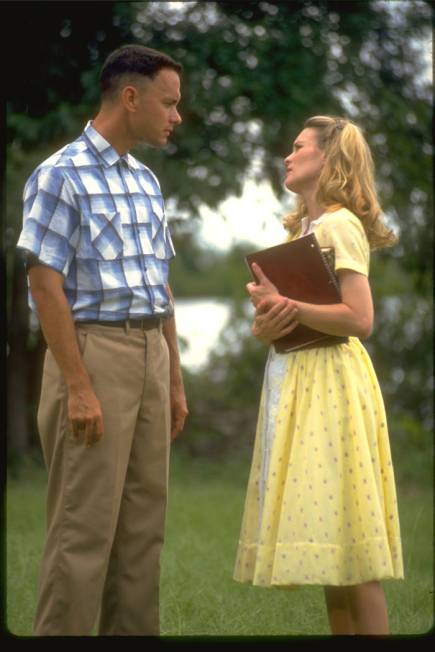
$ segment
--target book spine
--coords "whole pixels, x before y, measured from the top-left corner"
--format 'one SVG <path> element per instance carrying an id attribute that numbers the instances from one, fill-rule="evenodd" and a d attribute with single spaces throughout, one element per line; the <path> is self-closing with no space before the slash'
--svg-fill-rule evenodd
<path id="1" fill-rule="evenodd" d="M 334 286 L 341 298 L 341 292 L 337 277 L 334 270 L 331 266 L 326 253 L 322 251 L 316 239 L 315 242 L 321 255 L 325 268 L 328 274 L 329 278 L 331 282 Z"/>
<path id="2" fill-rule="evenodd" d="M 319 335 L 310 340 L 303 342 L 305 343 L 300 343 L 296 345 L 288 347 L 280 347 L 278 339 L 278 343 L 274 343 L 275 349 L 277 353 L 287 353 L 298 350 L 301 350 L 305 348 L 309 348 L 312 344 L 318 343 L 330 337 L 327 333 L 323 335 Z"/>

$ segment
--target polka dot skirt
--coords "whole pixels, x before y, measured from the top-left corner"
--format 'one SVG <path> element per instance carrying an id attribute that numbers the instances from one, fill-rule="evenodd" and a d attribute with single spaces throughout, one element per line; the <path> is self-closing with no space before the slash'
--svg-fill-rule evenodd
<path id="1" fill-rule="evenodd" d="M 403 577 L 401 544 L 395 485 L 384 406 L 378 382 L 367 352 L 357 338 L 350 338 L 347 344 L 279 355 L 271 348 L 267 364 L 260 406 L 256 438 L 234 575 L 237 581 L 266 586 L 287 586 L 309 584 L 332 585 L 351 585 L 374 580 Z"/>

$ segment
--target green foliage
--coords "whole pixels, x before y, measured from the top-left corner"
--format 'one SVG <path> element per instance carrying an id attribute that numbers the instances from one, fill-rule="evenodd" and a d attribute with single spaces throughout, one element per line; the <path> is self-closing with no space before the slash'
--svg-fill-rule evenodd
<path id="1" fill-rule="evenodd" d="M 221 456 L 241 451 L 250 452 L 254 439 L 263 372 L 267 354 L 265 347 L 261 345 L 249 334 L 245 315 L 241 304 L 235 303 L 230 320 L 231 326 L 223 337 L 218 348 L 212 353 L 206 368 L 197 374 L 184 370 L 185 385 L 189 408 L 189 415 L 184 434 L 180 441 L 180 446 L 188 449 L 193 456 Z"/>
<path id="2" fill-rule="evenodd" d="M 376 330 L 367 345 L 379 375 L 392 420 L 415 424 L 401 430 L 403 440 L 415 441 L 414 426 L 427 433 L 432 425 L 432 196 L 431 133 L 432 97 L 421 39 L 429 34 L 433 3 L 420 1 L 397 2 L 297 0 L 290 2 L 181 2 L 176 10 L 163 2 L 87 2 L 85 16 L 82 3 L 7 3 L 7 25 L 19 25 L 19 47 L 14 46 L 13 65 L 7 65 L 7 215 L 5 236 L 8 280 L 8 312 L 17 322 L 15 245 L 21 225 L 21 197 L 24 181 L 38 162 L 76 136 L 98 108 L 98 75 L 101 64 L 112 49 L 128 42 L 138 42 L 164 51 L 184 63 L 181 107 L 183 122 L 165 151 L 139 148 L 134 153 L 153 169 L 160 178 L 174 230 L 178 256 L 172 264 L 171 283 L 177 296 L 217 296 L 241 302 L 248 277 L 243 258 L 250 245 L 241 245 L 226 254 L 201 250 L 195 235 L 200 205 L 218 208 L 225 198 L 240 194 L 246 177 L 269 180 L 278 198 L 282 198 L 283 159 L 306 117 L 318 113 L 345 114 L 362 124 L 374 154 L 381 200 L 392 222 L 402 233 L 398 247 L 373 255 L 371 278 L 376 308 Z M 201 375 L 186 373 L 192 413 L 191 428 L 199 434 L 209 422 L 215 449 L 237 440 L 238 432 L 252 432 L 265 352 L 248 334 L 250 320 L 239 311 L 227 333 L 225 346 Z"/>
<path id="3" fill-rule="evenodd" d="M 278 197 L 282 196 L 283 158 L 306 117 L 315 113 L 344 113 L 362 123 L 374 152 L 382 202 L 405 235 L 398 253 L 402 265 L 415 276 L 417 292 L 428 292 L 432 241 L 426 226 L 432 199 L 431 93 L 429 81 L 423 75 L 425 60 L 417 38 L 430 33 L 431 4 L 421 1 L 398 3 L 323 0 L 319 2 L 189 2 L 173 10 L 164 2 L 88 3 L 84 21 L 81 3 L 26 3 L 26 12 L 21 11 L 22 3 L 8 3 L 8 20 L 20 25 L 21 49 L 13 64 L 7 89 L 7 112 L 8 142 L 27 151 L 41 144 L 72 137 L 95 111 L 98 99 L 98 70 L 110 50 L 126 42 L 138 42 L 162 49 L 182 62 L 185 70 L 181 108 L 183 123 L 166 151 L 149 150 L 137 152 L 161 177 L 165 197 L 175 200 L 175 214 L 185 211 L 196 217 L 199 204 L 216 207 L 224 198 L 240 194 L 247 172 L 259 179 L 269 178 Z"/>
<path id="4" fill-rule="evenodd" d="M 171 10 L 166 2 L 87 3 L 87 17 L 84 21 L 81 3 L 49 3 L 26 3 L 26 12 L 21 12 L 22 3 L 8 3 L 8 20 L 20 25 L 21 48 L 12 67 L 7 92 L 7 142 L 25 151 L 43 144 L 67 141 L 78 133 L 86 119 L 94 114 L 98 101 L 98 70 L 110 50 L 126 42 L 139 42 L 163 49 L 185 65 L 181 110 L 184 121 L 167 150 L 141 150 L 137 152 L 160 176 L 165 197 L 174 200 L 173 218 L 183 212 L 196 218 L 199 204 L 217 207 L 224 198 L 240 194 L 247 173 L 258 179 L 269 179 L 278 197 L 282 196 L 283 157 L 288 153 L 291 141 L 307 116 L 316 113 L 345 113 L 363 125 L 376 160 L 382 203 L 404 235 L 400 245 L 392 254 L 415 279 L 414 290 L 423 295 L 431 290 L 432 231 L 427 227 L 432 199 L 431 91 L 429 81 L 423 75 L 425 60 L 417 38 L 429 34 L 431 11 L 430 3 L 418 1 L 400 3 L 340 1 L 286 3 L 254 2 L 191 2 Z M 12 223 L 17 224 L 20 213 L 13 212 Z"/>
<path id="5" fill-rule="evenodd" d="M 22 51 L 12 71 L 8 92 L 8 141 L 27 148 L 60 136 L 67 138 L 96 107 L 98 69 L 111 49 L 131 40 L 162 49 L 181 61 L 185 69 L 181 110 L 184 122 L 168 151 L 147 151 L 145 158 L 162 179 L 166 197 L 176 197 L 180 210 L 195 211 L 200 202 L 214 207 L 225 198 L 239 193 L 254 156 L 260 159 L 256 169 L 257 178 L 269 178 L 278 196 L 282 194 L 282 159 L 289 151 L 290 143 L 308 115 L 321 112 L 347 113 L 361 122 L 374 149 L 385 208 L 394 207 L 400 225 L 408 225 L 413 211 L 430 207 L 431 185 L 431 96 L 429 82 L 422 79 L 424 62 L 415 39 L 430 30 L 430 5 L 424 2 L 397 3 L 397 11 L 390 3 L 345 1 L 297 2 L 284 3 L 256 2 L 190 2 L 172 11 L 165 2 L 87 3 L 87 20 L 83 20 L 82 6 L 77 3 L 49 3 L 50 10 L 41 14 L 41 3 L 26 3 L 26 12 L 21 12 L 20 3 L 9 3 L 9 18 L 20 24 Z M 414 224 L 412 238 L 421 237 L 420 225 Z M 28 63 L 35 50 L 39 55 Z"/>
<path id="6" fill-rule="evenodd" d="M 416 289 L 416 275 L 410 274 L 399 258 L 391 256 L 389 251 L 381 254 L 375 253 L 372 260 L 371 283 L 375 306 L 375 327 L 372 337 L 365 343 L 371 355 L 380 380 L 389 413 L 394 417 L 401 418 L 405 412 L 424 429 L 428 435 L 433 425 L 433 338 L 433 318 L 431 294 L 421 294 Z M 427 273 L 428 285 L 432 285 L 430 275 Z"/>
<path id="7" fill-rule="evenodd" d="M 175 229 L 175 234 L 173 238 L 177 255 L 171 263 L 171 285 L 175 295 L 183 298 L 198 297 L 211 297 L 240 300 L 246 297 L 245 284 L 251 279 L 244 258 L 248 252 L 253 251 L 253 245 L 245 244 L 240 244 L 224 253 L 214 249 L 207 250 L 200 247 L 194 234 L 190 232 L 180 233 Z"/>

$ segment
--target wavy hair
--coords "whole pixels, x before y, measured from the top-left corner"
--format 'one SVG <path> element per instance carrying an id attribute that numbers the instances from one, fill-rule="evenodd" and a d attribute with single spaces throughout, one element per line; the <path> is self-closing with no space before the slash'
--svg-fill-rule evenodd
<path id="1" fill-rule="evenodd" d="M 381 217 L 382 211 L 378 201 L 374 177 L 374 164 L 370 149 L 359 127 L 347 119 L 330 116 L 314 116 L 305 121 L 304 127 L 316 130 L 318 147 L 325 153 L 325 163 L 320 176 L 317 193 L 317 200 L 327 213 L 345 207 L 362 221 L 371 249 L 391 246 L 397 242 L 397 238 L 393 231 L 385 226 Z M 296 208 L 284 218 L 283 223 L 286 229 L 293 233 L 299 232 L 302 218 L 306 213 L 306 206 L 302 197 L 298 196 Z"/>

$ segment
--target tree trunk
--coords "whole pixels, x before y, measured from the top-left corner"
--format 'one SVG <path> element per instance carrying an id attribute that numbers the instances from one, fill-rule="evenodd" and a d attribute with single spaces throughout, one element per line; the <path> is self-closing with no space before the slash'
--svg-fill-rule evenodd
<path id="1" fill-rule="evenodd" d="M 29 359 L 27 347 L 29 323 L 27 301 L 27 289 L 26 276 L 22 259 L 18 256 L 14 256 L 13 277 L 11 285 L 11 308 L 8 323 L 7 387 L 7 431 L 8 453 L 9 460 L 20 457 L 28 452 L 30 443 L 28 387 L 28 373 Z"/>

